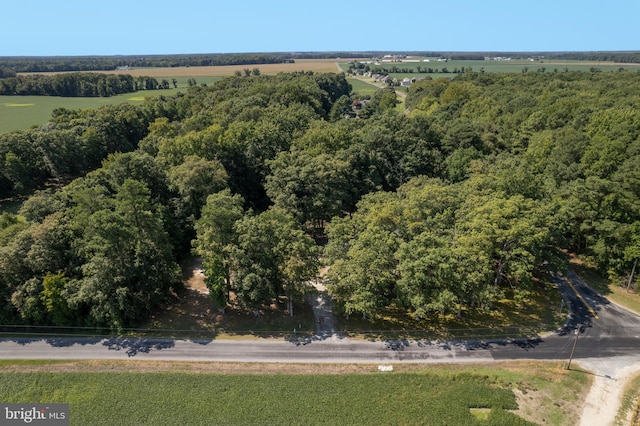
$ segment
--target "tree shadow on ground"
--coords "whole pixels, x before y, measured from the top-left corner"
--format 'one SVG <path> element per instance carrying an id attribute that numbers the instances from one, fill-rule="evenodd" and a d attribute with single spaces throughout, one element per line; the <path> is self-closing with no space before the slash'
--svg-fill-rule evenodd
<path id="1" fill-rule="evenodd" d="M 412 341 L 405 339 L 389 339 L 384 341 L 385 348 L 394 351 L 402 351 L 414 345 L 422 349 L 428 350 L 436 348 L 447 351 L 451 351 L 455 349 L 460 349 L 468 351 L 481 350 L 488 350 L 494 347 L 498 346 L 502 347 L 507 346 L 516 346 L 526 351 L 536 348 L 539 344 L 543 343 L 543 339 L 538 336 L 527 338 L 501 339 L 479 340 L 455 340 L 445 341 L 418 340 Z"/>

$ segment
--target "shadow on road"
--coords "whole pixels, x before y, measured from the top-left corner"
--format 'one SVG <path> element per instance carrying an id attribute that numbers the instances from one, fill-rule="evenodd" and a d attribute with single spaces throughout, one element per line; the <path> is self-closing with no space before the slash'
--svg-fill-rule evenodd
<path id="1" fill-rule="evenodd" d="M 171 348 L 175 346 L 175 341 L 172 339 L 159 339 L 137 338 L 112 338 L 104 340 L 103 345 L 108 347 L 109 350 L 117 350 L 115 351 L 125 350 L 127 355 L 130 357 L 137 355 L 139 353 L 148 353 L 152 350 L 159 350 Z"/>
<path id="2" fill-rule="evenodd" d="M 53 337 L 49 338 L 41 337 L 14 337 L 12 338 L 0 338 L 0 341 L 10 341 L 22 346 L 25 346 L 32 343 L 43 341 L 54 347 L 70 347 L 76 345 L 84 346 L 87 345 L 93 345 L 98 343 L 104 339 L 100 337 L 91 338 L 89 337 Z"/>
<path id="3" fill-rule="evenodd" d="M 470 351 L 479 350 L 489 350 L 496 347 L 516 346 L 526 351 L 532 350 L 542 343 L 543 339 L 538 336 L 527 338 L 505 339 L 477 340 L 439 341 L 421 340 L 413 341 L 409 341 L 405 339 L 399 340 L 384 340 L 385 348 L 394 351 L 402 351 L 414 345 L 425 350 L 430 350 L 435 348 L 447 351 L 460 350 Z"/>
<path id="4" fill-rule="evenodd" d="M 44 341 L 52 346 L 57 347 L 69 347 L 75 345 L 82 345 L 80 346 L 89 345 L 93 345 L 98 343 L 104 339 L 102 338 L 86 338 L 88 337 L 78 338 L 60 337 L 58 338 L 45 338 Z"/>

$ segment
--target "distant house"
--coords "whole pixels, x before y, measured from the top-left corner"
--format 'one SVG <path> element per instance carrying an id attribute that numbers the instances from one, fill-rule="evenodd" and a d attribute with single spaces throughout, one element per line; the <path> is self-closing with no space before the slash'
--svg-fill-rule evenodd
<path id="1" fill-rule="evenodd" d="M 375 81 L 386 82 L 388 82 L 390 79 L 391 78 L 387 75 L 385 75 L 376 73 L 371 76 Z"/>
<path id="2" fill-rule="evenodd" d="M 401 86 L 411 86 L 414 82 L 415 84 L 416 79 L 414 78 L 410 79 L 408 78 L 404 78 L 400 83 Z"/>

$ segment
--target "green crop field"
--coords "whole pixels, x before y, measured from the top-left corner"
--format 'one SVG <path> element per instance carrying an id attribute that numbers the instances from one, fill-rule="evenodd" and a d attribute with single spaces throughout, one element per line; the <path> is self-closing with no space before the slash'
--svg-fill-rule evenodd
<path id="1" fill-rule="evenodd" d="M 144 91 L 109 97 L 76 98 L 45 96 L 0 96 L 0 134 L 16 130 L 23 130 L 46 123 L 51 116 L 52 111 L 56 108 L 79 109 L 92 109 L 107 105 L 126 102 L 139 103 L 143 102 L 145 97 L 175 93 L 176 89 L 168 90 Z"/>
<path id="2" fill-rule="evenodd" d="M 56 108 L 79 109 L 93 109 L 107 105 L 118 104 L 126 102 L 135 103 L 142 103 L 146 97 L 151 97 L 163 94 L 169 95 L 186 90 L 189 77 L 165 77 L 172 85 L 172 78 L 177 80 L 178 89 L 140 91 L 109 97 L 79 97 L 75 98 L 67 97 L 41 96 L 0 96 L 0 134 L 16 130 L 23 130 L 46 123 L 51 116 L 52 111 Z M 193 77 L 198 84 L 211 84 L 224 77 L 202 76 Z M 162 80 L 163 76 L 157 79 Z"/>
<path id="3" fill-rule="evenodd" d="M 242 365 L 235 365 L 236 372 L 221 364 L 199 365 L 204 370 L 197 373 L 198 366 L 180 363 L 169 365 L 131 361 L 122 363 L 90 361 L 76 363 L 76 371 L 62 371 L 68 367 L 58 361 L 45 366 L 6 361 L 0 364 L 0 400 L 9 403 L 69 403 L 71 425 L 108 425 L 112 424 L 139 425 L 265 425 L 269 424 L 310 425 L 373 425 L 396 424 L 447 425 L 525 425 L 543 422 L 553 424 L 571 424 L 577 403 L 587 390 L 591 376 L 578 371 L 568 371 L 553 363 L 529 365 L 477 366 L 399 367 L 396 372 L 378 373 L 375 366 L 326 366 L 326 372 L 315 366 L 306 366 L 307 373 L 286 373 L 286 365 L 273 366 L 263 365 L 245 367 L 253 373 L 241 373 Z M 129 372 L 132 367 L 148 372 Z M 222 373 L 210 372 L 219 367 Z M 57 372 L 42 371 L 48 367 Z"/>

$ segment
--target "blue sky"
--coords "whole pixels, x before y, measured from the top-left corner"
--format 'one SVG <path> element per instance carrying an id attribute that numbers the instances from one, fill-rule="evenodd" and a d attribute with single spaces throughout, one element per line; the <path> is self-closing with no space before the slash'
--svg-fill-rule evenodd
<path id="1" fill-rule="evenodd" d="M 0 11 L 0 56 L 24 56 L 268 52 L 328 51 L 569 51 L 640 50 L 640 0 L 540 0 L 536 1 L 504 0 L 411 1 L 345 0 L 302 1 L 258 0 L 221 1 L 187 0 L 168 2 L 161 0 L 111 0 L 100 2 L 89 0 L 20 0 L 3 2 Z"/>

